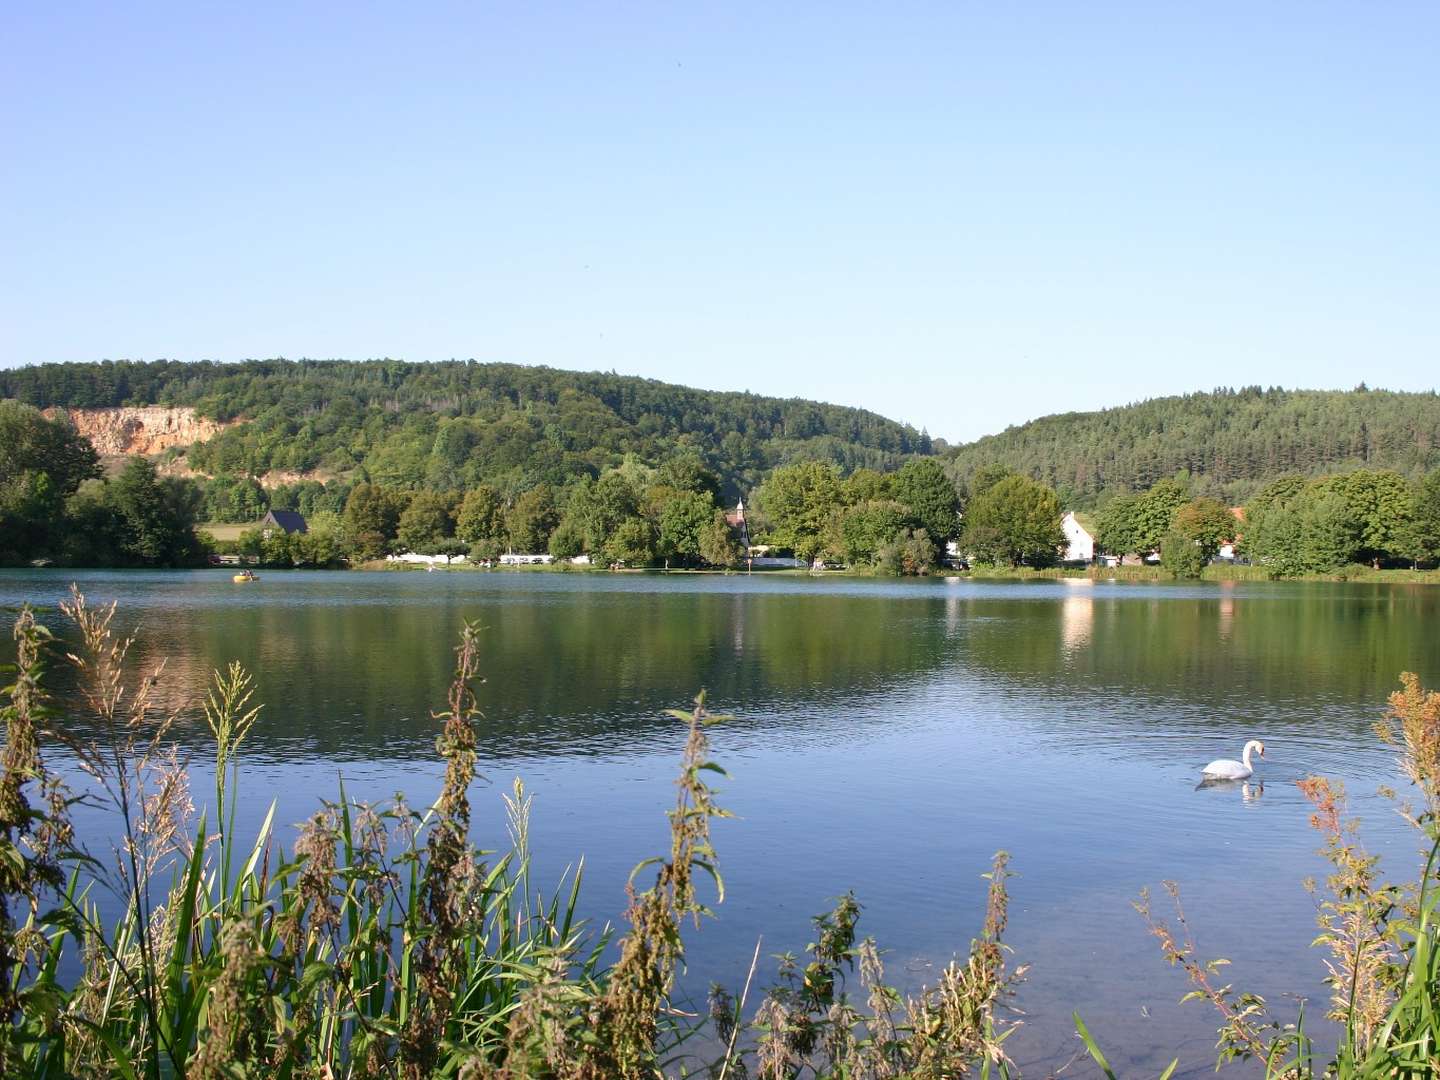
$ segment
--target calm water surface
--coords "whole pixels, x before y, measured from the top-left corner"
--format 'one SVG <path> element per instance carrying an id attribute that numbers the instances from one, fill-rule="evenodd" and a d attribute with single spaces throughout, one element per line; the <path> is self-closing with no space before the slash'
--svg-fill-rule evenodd
<path id="1" fill-rule="evenodd" d="M 168 658 L 166 693 L 192 700 L 212 669 L 235 657 L 254 672 L 266 712 L 246 746 L 245 813 L 252 828 L 274 798 L 280 821 L 301 821 L 343 776 L 352 795 L 380 799 L 401 788 L 418 805 L 439 790 L 431 710 L 441 701 L 461 620 L 479 620 L 486 628 L 477 841 L 503 843 L 503 792 L 518 774 L 537 795 L 532 829 L 543 874 L 553 878 L 584 854 L 587 913 L 602 922 L 623 910 L 623 883 L 634 863 L 661 849 L 683 727 L 664 713 L 707 687 L 712 705 L 735 719 L 713 733 L 717 758 L 732 772 L 721 801 L 738 815 L 715 829 L 729 894 L 716 919 L 690 938 L 690 988 L 701 995 L 712 978 L 739 987 L 759 935 L 766 955 L 805 947 L 810 917 L 852 888 L 865 908 L 861 928 L 881 942 L 893 980 L 913 987 L 966 947 L 983 914 L 984 872 L 997 848 L 1013 854 L 1010 943 L 1032 972 L 1018 999 L 1026 1021 L 1010 1047 L 1028 1074 L 1044 1075 L 1076 1052 L 1069 1011 L 1079 1007 L 1117 1065 L 1158 1070 L 1176 1053 L 1195 1076 L 1211 1070 L 1215 1020 L 1199 1005 L 1176 1006 L 1184 977 L 1166 966 L 1130 904 L 1142 887 L 1178 880 L 1204 953 L 1233 958 L 1232 979 L 1289 1011 L 1295 994 L 1322 996 L 1311 905 L 1299 880 L 1324 871 L 1294 780 L 1312 772 L 1343 779 L 1366 822 L 1366 842 L 1406 875 L 1414 845 L 1373 791 L 1398 779 L 1391 755 L 1369 731 L 1402 669 L 1440 685 L 1440 588 L 1351 585 L 882 582 L 763 577 L 492 573 L 418 574 L 266 573 L 258 586 L 234 586 L 226 573 L 0 572 L 0 607 L 58 603 L 72 577 L 94 600 L 119 600 L 121 624 L 141 633 L 136 655 Z M 1256 736 L 1268 744 L 1262 785 L 1195 790 L 1199 766 Z M 106 843 L 102 822 L 84 822 L 92 847 Z M 182 736 L 203 749 L 194 711 Z M 195 790 L 209 784 L 197 754 Z"/>

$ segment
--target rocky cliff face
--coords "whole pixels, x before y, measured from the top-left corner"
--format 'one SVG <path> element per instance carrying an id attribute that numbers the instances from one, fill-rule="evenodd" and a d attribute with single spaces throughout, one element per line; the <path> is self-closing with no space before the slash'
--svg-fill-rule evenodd
<path id="1" fill-rule="evenodd" d="M 45 410 L 50 417 L 64 413 L 101 456 L 139 455 L 157 454 L 173 447 L 183 447 L 210 439 L 229 425 L 196 415 L 192 407 L 147 406 L 91 409 Z"/>

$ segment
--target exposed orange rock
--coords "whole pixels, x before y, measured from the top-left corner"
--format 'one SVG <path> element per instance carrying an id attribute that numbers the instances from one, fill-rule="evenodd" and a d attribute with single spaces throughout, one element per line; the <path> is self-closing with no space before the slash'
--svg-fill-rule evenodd
<path id="1" fill-rule="evenodd" d="M 231 425 L 199 416 L 192 407 L 145 406 L 141 407 L 47 409 L 46 416 L 65 415 L 102 456 L 154 455 L 174 447 L 186 447 L 193 443 L 206 441 Z"/>

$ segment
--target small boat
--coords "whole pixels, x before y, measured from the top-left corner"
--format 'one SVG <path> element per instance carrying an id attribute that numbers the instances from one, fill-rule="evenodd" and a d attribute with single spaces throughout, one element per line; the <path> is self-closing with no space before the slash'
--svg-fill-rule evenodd
<path id="1" fill-rule="evenodd" d="M 260 579 L 252 572 L 247 570 L 233 575 L 233 581 L 236 583 L 254 582 Z"/>

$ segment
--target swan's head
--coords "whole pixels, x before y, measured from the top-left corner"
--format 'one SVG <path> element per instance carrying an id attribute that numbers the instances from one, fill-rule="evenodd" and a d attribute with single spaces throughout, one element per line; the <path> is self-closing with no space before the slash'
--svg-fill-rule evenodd
<path id="1" fill-rule="evenodd" d="M 1253 750 L 1262 760 L 1265 756 L 1265 748 L 1263 742 L 1259 740 L 1251 740 L 1245 745 L 1244 752 L 1248 753 Z"/>

